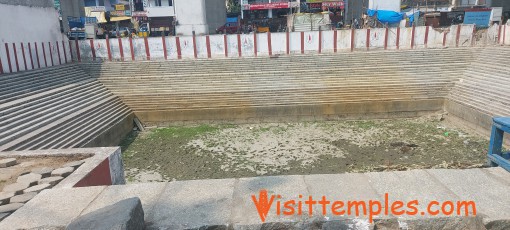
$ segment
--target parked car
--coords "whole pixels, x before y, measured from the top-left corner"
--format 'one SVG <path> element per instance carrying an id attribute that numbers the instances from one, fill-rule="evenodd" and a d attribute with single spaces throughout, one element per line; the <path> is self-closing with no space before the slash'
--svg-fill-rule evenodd
<path id="1" fill-rule="evenodd" d="M 224 34 L 222 33 L 230 34 L 234 34 L 239 32 L 240 28 L 239 23 L 225 23 L 224 25 L 216 29 L 216 33 L 219 34 Z"/>
<path id="2" fill-rule="evenodd" d="M 119 28 L 118 32 L 116 28 L 115 28 L 109 32 L 109 36 L 112 38 L 113 38 L 117 37 L 118 33 L 121 37 L 128 37 L 134 30 L 127 27 L 119 27 Z"/>

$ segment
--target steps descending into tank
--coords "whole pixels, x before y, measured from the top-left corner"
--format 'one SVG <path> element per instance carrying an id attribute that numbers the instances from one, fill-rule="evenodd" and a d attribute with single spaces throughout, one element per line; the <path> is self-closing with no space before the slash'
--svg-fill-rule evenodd
<path id="1" fill-rule="evenodd" d="M 223 120 L 307 117 L 365 117 L 373 115 L 377 117 L 398 116 L 411 116 L 421 112 L 428 112 L 442 110 L 448 91 L 461 76 L 479 48 L 460 48 L 458 49 L 440 49 L 397 51 L 382 51 L 311 55 L 281 56 L 274 58 L 258 58 L 160 61 L 142 62 L 116 62 L 99 65 L 92 63 L 83 63 L 79 65 L 123 100 L 143 122 L 162 122 L 204 120 Z"/>
<path id="2" fill-rule="evenodd" d="M 74 64 L 60 66 L 19 73 L 0 75 L 0 151 L 15 150 L 26 150 L 83 147 L 99 138 L 116 125 L 133 117 L 131 110 L 116 96 L 109 91 L 99 82 L 95 79 L 90 77 L 83 69 Z"/>
<path id="3" fill-rule="evenodd" d="M 477 128 L 481 128 L 486 132 L 490 130 L 492 123 L 492 117 L 497 116 L 510 116 L 510 89 L 508 86 L 510 83 L 510 68 L 508 58 L 510 55 L 510 48 L 504 47 L 491 47 L 478 52 L 476 56 L 460 81 L 453 88 L 449 94 L 446 108 L 451 114 L 463 119 Z"/>

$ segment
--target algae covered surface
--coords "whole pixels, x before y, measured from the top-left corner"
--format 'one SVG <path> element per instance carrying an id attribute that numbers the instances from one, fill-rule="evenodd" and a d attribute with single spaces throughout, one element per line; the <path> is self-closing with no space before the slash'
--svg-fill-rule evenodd
<path id="1" fill-rule="evenodd" d="M 233 178 L 267 175 L 287 175 L 322 174 L 403 170 L 426 168 L 465 168 L 482 167 L 485 162 L 489 141 L 483 137 L 458 128 L 448 123 L 428 118 L 346 121 L 331 121 L 226 125 L 213 125 L 209 124 L 167 127 L 150 129 L 144 132 L 133 132 L 122 143 L 123 155 L 126 171 L 126 176 L 129 182 L 141 182 L 204 179 Z"/>

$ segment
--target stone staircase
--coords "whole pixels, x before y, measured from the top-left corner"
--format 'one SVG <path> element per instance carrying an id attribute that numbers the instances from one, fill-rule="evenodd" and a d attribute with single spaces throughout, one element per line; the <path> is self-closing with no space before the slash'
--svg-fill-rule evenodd
<path id="1" fill-rule="evenodd" d="M 271 58 L 260 58 L 156 61 L 131 63 L 113 62 L 100 65 L 89 63 L 80 64 L 91 76 L 95 77 L 129 106 L 142 121 L 150 123 L 181 121 L 216 120 L 268 120 L 310 117 L 315 118 L 379 118 L 401 116 L 415 116 L 423 113 L 442 110 L 449 91 L 469 65 L 475 53 L 479 52 L 480 48 L 461 48 L 457 49 L 443 49 L 392 51 L 381 51 L 312 55 L 282 56 Z"/>
<path id="2" fill-rule="evenodd" d="M 489 47 L 478 52 L 474 60 L 464 74 L 462 78 L 449 93 L 446 109 L 453 115 L 462 119 L 475 126 L 486 130 L 490 130 L 493 116 L 510 116 L 510 102 L 508 101 L 510 94 L 510 88 L 507 87 L 510 81 L 510 70 L 508 58 L 510 55 L 510 48 L 502 47 Z"/>
<path id="3" fill-rule="evenodd" d="M 121 137 L 131 130 L 133 114 L 129 108 L 116 96 L 107 90 L 100 82 L 92 78 L 77 65 L 71 64 L 13 74 L 0 75 L 0 151 L 47 149 L 80 147 L 99 146 L 117 144 Z"/>

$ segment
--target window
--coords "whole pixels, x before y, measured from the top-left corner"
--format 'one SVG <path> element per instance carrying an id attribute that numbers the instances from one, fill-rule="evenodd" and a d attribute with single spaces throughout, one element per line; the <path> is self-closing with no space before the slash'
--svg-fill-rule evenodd
<path id="1" fill-rule="evenodd" d="M 163 0 L 155 0 L 155 5 L 158 6 L 162 6 L 161 1 Z"/>

